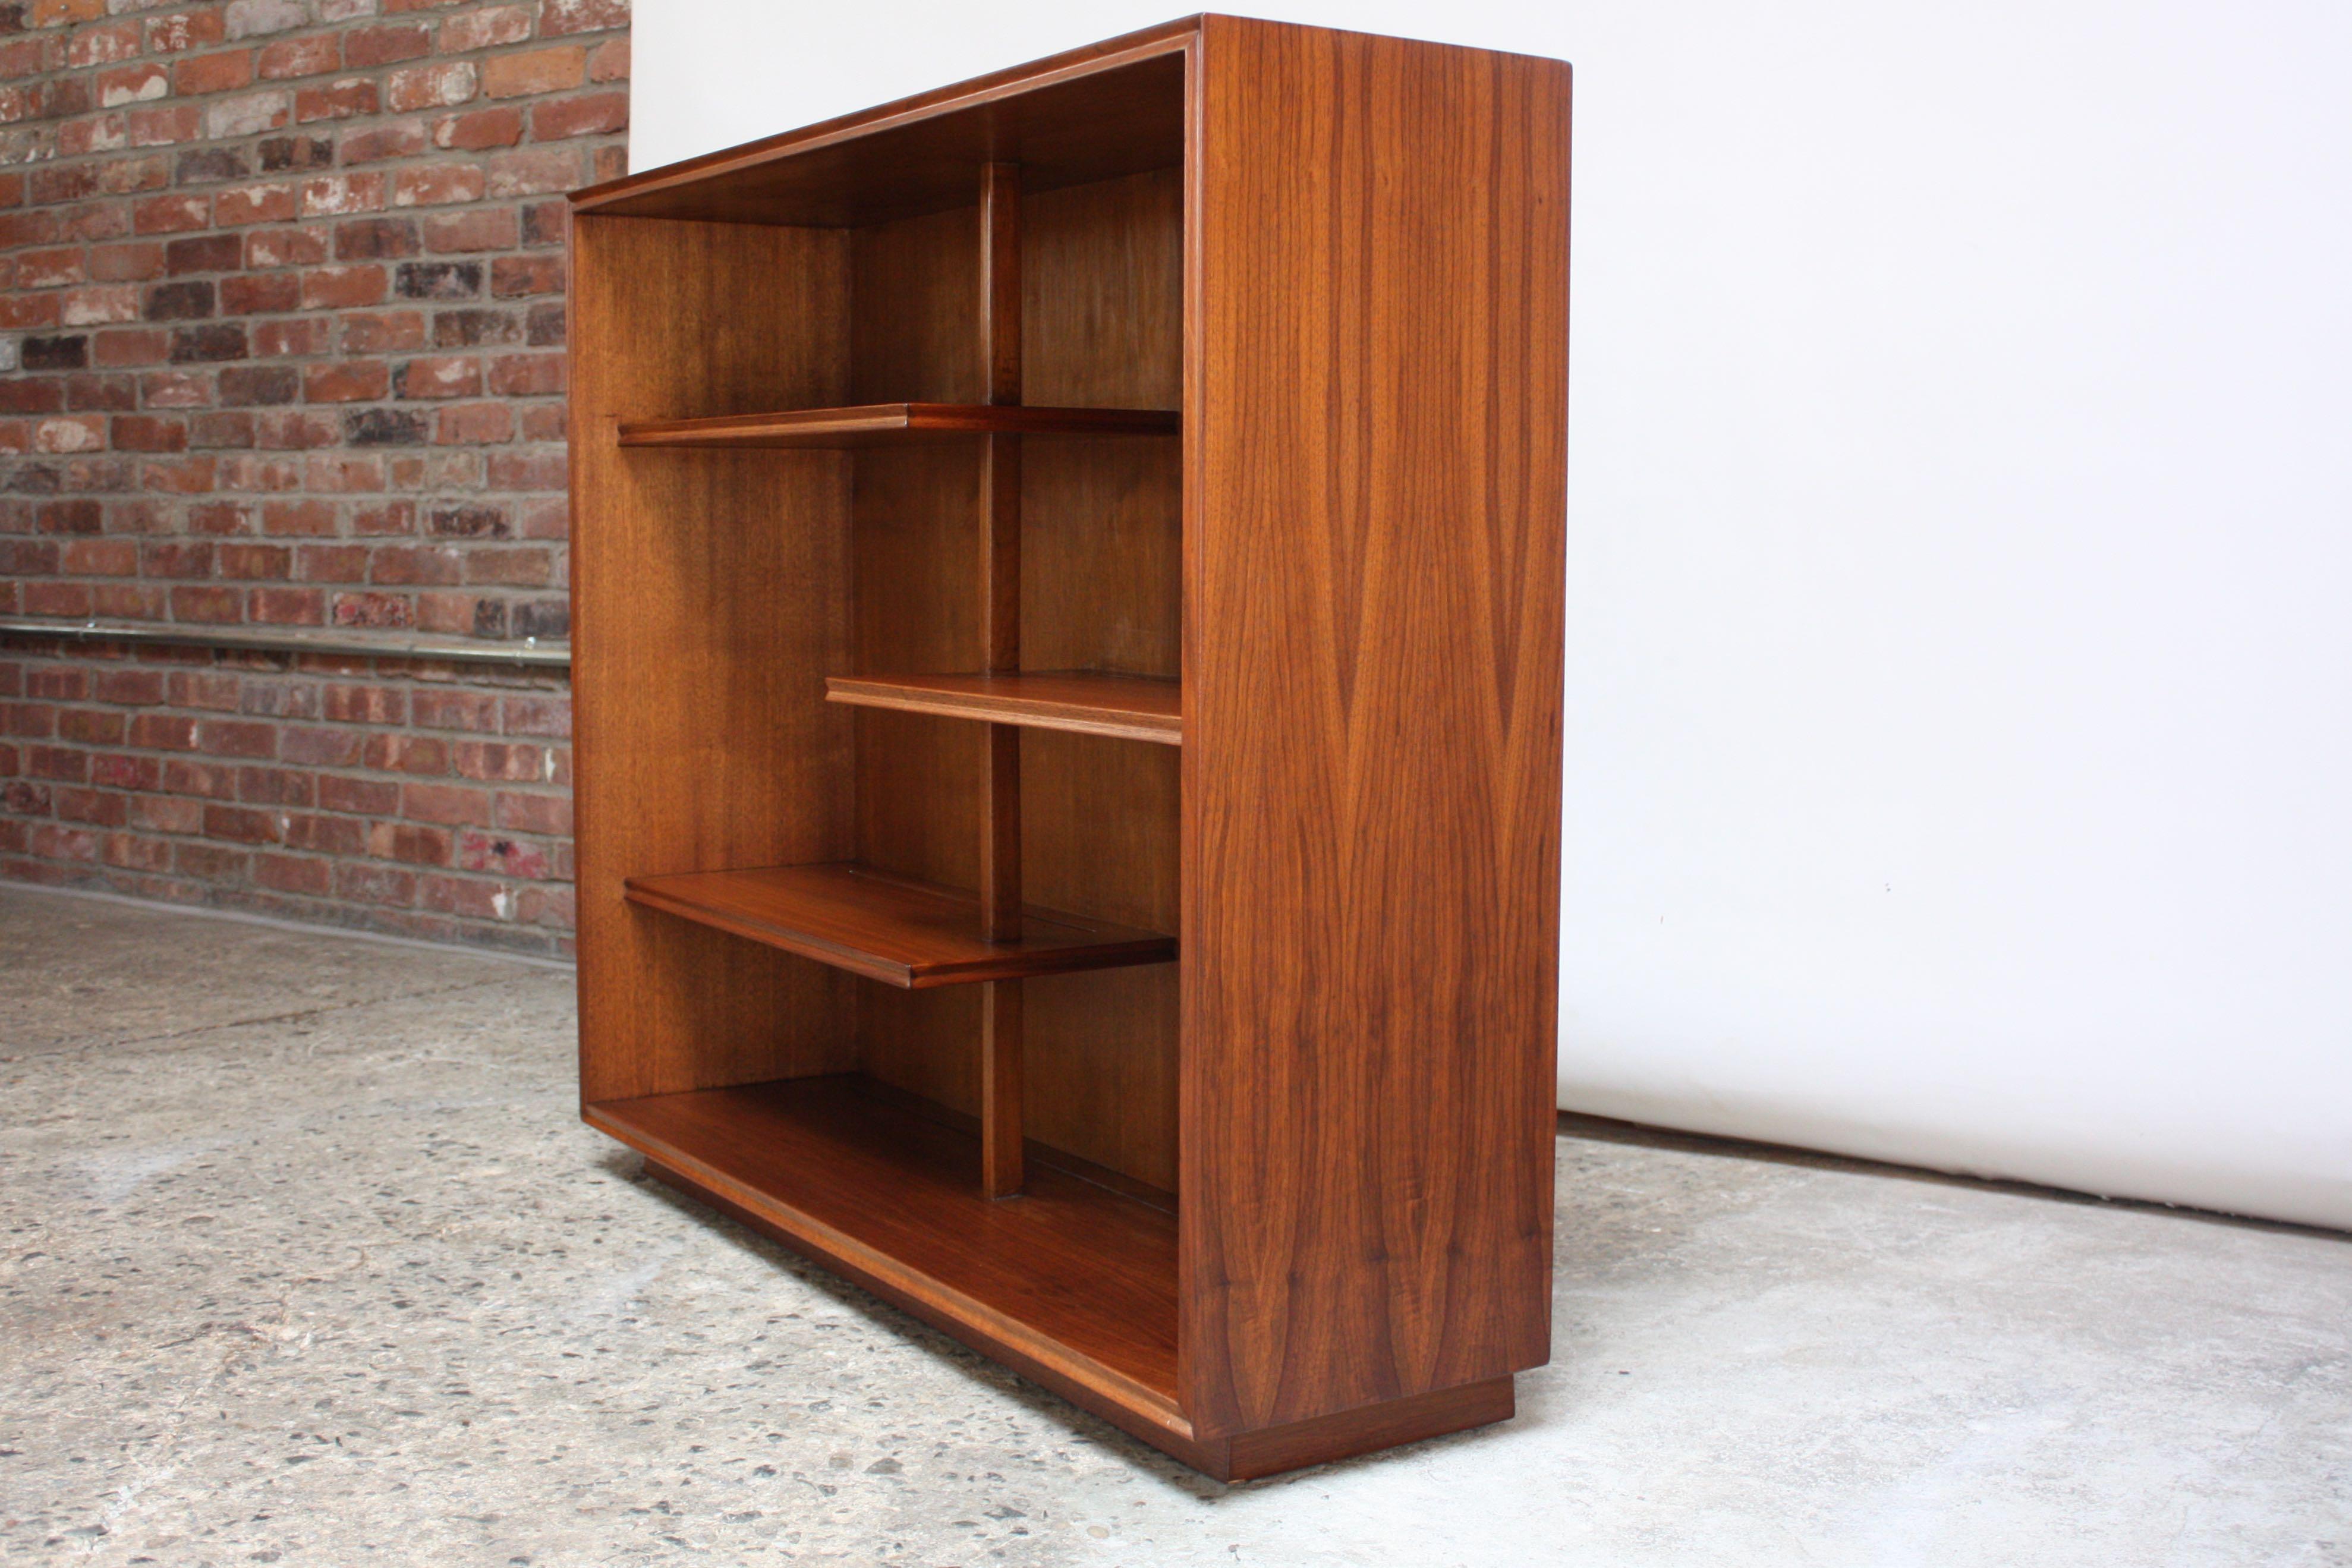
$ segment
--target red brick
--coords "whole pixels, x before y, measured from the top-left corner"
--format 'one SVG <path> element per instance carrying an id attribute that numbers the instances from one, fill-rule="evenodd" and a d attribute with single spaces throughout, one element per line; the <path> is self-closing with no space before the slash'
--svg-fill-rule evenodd
<path id="1" fill-rule="evenodd" d="M 411 120 L 386 123 L 344 132 L 339 151 L 340 159 L 346 166 L 415 156 L 426 149 L 426 134 L 422 121 Z"/>
<path id="2" fill-rule="evenodd" d="M 305 309 L 344 309 L 377 304 L 386 298 L 388 288 L 386 269 L 381 266 L 333 266 L 315 268 L 303 275 L 303 303 Z"/>
<path id="3" fill-rule="evenodd" d="M 490 362 L 488 383 L 491 393 L 505 396 L 545 395 L 563 391 L 565 364 L 562 354 L 511 354 L 496 358 Z"/>
<path id="4" fill-rule="evenodd" d="M 480 86 L 483 95 L 497 100 L 559 91 L 582 85 L 585 80 L 586 51 L 583 46 L 569 45 L 488 57 L 480 65 Z"/>
<path id="5" fill-rule="evenodd" d="M 295 100 L 295 119 L 297 123 L 376 114 L 381 109 L 379 84 L 367 79 L 347 79 L 326 84 L 298 89 Z"/>
<path id="6" fill-rule="evenodd" d="M 478 77 L 476 66 L 471 61 L 452 61 L 394 70 L 386 79 L 386 104 L 394 113 L 464 103 L 477 96 Z"/>
<path id="7" fill-rule="evenodd" d="M 314 265 L 328 259 L 330 240 L 323 228 L 255 231 L 245 237 L 245 266 L 257 268 Z M 233 241 L 235 237 L 221 237 Z"/>
<path id="8" fill-rule="evenodd" d="M 438 356 L 410 360 L 400 366 L 394 377 L 395 395 L 404 399 L 424 399 L 479 396 L 482 389 L 481 363 L 473 357 Z"/>
<path id="9" fill-rule="evenodd" d="M 222 314 L 284 313 L 299 309 L 301 304 L 301 284 L 298 276 L 289 272 L 230 277 L 220 281 L 219 304 Z"/>
<path id="10" fill-rule="evenodd" d="M 208 197 L 183 195 L 170 195 L 151 197 L 132 205 L 133 229 L 142 234 L 175 232 L 207 227 L 211 220 L 211 205 Z"/>
<path id="11" fill-rule="evenodd" d="M 400 170 L 394 176 L 393 197 L 394 206 L 431 205 L 478 201 L 485 193 L 487 176 L 479 167 L 469 164 L 446 164 Z"/>
<path id="12" fill-rule="evenodd" d="M 341 359 L 304 367 L 304 396 L 310 402 L 375 401 L 383 398 L 390 389 L 390 366 L 383 361 Z"/>
<path id="13" fill-rule="evenodd" d="M 563 265 L 561 258 L 537 255 L 499 256 L 492 260 L 490 279 L 492 294 L 498 298 L 516 298 L 545 293 L 560 293 L 563 287 Z"/>
<path id="14" fill-rule="evenodd" d="M 90 277 L 104 281 L 140 281 L 161 276 L 164 265 L 163 246 L 154 242 L 131 242 L 94 247 L 89 253 L 88 264 Z"/>
<path id="15" fill-rule="evenodd" d="M 92 756 L 91 783 L 101 786 L 137 792 L 150 792 L 160 788 L 163 768 L 156 759 L 124 753 L 105 753 Z"/>
<path id="16" fill-rule="evenodd" d="M 246 805 L 306 806 L 311 804 L 315 794 L 315 775 L 303 770 L 277 767 L 246 767 L 236 770 L 236 797 Z"/>
<path id="17" fill-rule="evenodd" d="M 290 847 L 312 850 L 337 856 L 357 855 L 364 852 L 366 841 L 365 826 L 348 817 L 314 815 L 289 815 L 285 821 L 283 842 Z"/>
<path id="18" fill-rule="evenodd" d="M 316 500 L 267 502 L 262 509 L 262 531 L 273 536 L 319 536 L 335 532 L 335 509 L 331 502 Z"/>
<path id="19" fill-rule="evenodd" d="M 21 289 L 55 287 L 82 282 L 86 276 L 83 250 L 77 247 L 58 249 L 27 250 L 16 255 L 15 286 Z"/>
<path id="20" fill-rule="evenodd" d="M 420 903 L 425 910 L 486 920 L 505 920 L 512 898 L 502 884 L 451 877 L 425 876 L 420 881 Z"/>
<path id="21" fill-rule="evenodd" d="M 446 117 L 434 122 L 431 137 L 434 146 L 447 150 L 478 151 L 515 146 L 521 141 L 524 121 L 521 108 L 503 105 Z"/>
<path id="22" fill-rule="evenodd" d="M 541 33 L 549 37 L 628 26 L 630 16 L 629 0 L 543 0 L 541 10 Z"/>
<path id="23" fill-rule="evenodd" d="M 311 766 L 347 767 L 356 763 L 362 740 L 358 733 L 350 731 L 290 725 L 280 732 L 279 759 L 287 763 Z M 394 786 L 365 784 L 322 775 L 319 784 L 319 805 L 329 809 L 386 813 L 396 808 L 397 795 Z"/>
<path id="24" fill-rule="evenodd" d="M 255 224 L 282 222 L 294 218 L 302 208 L 294 185 L 280 183 L 224 190 L 215 196 L 214 222 L 224 228 Z"/>
<path id="25" fill-rule="evenodd" d="M 276 755 L 278 731 L 276 725 L 257 721 L 205 721 L 203 726 L 200 749 L 211 754 L 246 758 L 268 758 Z"/>
<path id="26" fill-rule="evenodd" d="M 255 323 L 252 331 L 252 352 L 258 358 L 310 356 L 328 353 L 332 325 L 325 320 L 312 318 Z M 300 293 L 298 279 L 296 289 L 298 306 Z"/>
<path id="27" fill-rule="evenodd" d="M 163 760 L 161 788 L 173 794 L 226 801 L 235 798 L 236 771 L 229 766 L 180 758 Z"/>
<path id="28" fill-rule="evenodd" d="M 127 705 L 154 704 L 162 700 L 163 689 L 163 676 L 156 670 L 105 670 L 99 677 L 95 694 L 99 700 Z"/>
<path id="29" fill-rule="evenodd" d="M 302 182 L 299 193 L 299 210 L 304 217 L 345 216 L 382 211 L 386 203 L 387 183 L 381 172 L 319 177 Z M 346 258 L 339 249 L 339 258 Z"/>
<path id="30" fill-rule="evenodd" d="M 448 546 L 394 545 L 378 547 L 370 552 L 369 581 L 387 585 L 453 584 L 463 580 L 464 560 L 458 548 Z"/>
<path id="31" fill-rule="evenodd" d="M 494 826 L 502 829 L 567 837 L 572 833 L 572 815 L 571 798 L 562 795 L 500 792 L 494 799 Z"/>
<path id="32" fill-rule="evenodd" d="M 419 821 L 456 826 L 489 826 L 491 792 L 468 785 L 410 784 L 402 786 L 402 816 Z"/>
<path id="33" fill-rule="evenodd" d="M 68 544 L 63 552 L 63 571 L 77 575 L 135 576 L 138 570 L 138 547 L 133 541 L 121 539 L 79 540 Z"/>
<path id="34" fill-rule="evenodd" d="M 125 139 L 131 147 L 167 145 L 195 140 L 205 133 L 203 106 L 194 103 L 172 103 L 130 110 L 124 115 Z"/>
<path id="35" fill-rule="evenodd" d="M 512 207 L 482 207 L 460 212 L 432 215 L 424 220 L 423 231 L 426 249 L 437 254 L 467 253 L 513 248 L 520 241 L 519 216 Z"/>
<path id="36" fill-rule="evenodd" d="M 277 41 L 260 51 L 256 69 L 262 79 L 278 79 L 319 75 L 341 68 L 341 39 L 331 33 Z"/>
<path id="37" fill-rule="evenodd" d="M 206 5 L 150 19 L 145 25 L 145 44 L 149 53 L 170 53 L 207 47 L 226 40 L 225 11 L 220 5 Z"/>
<path id="38" fill-rule="evenodd" d="M 447 743 L 438 738 L 394 732 L 373 735 L 366 740 L 362 752 L 363 765 L 377 772 L 394 772 L 433 776 L 444 776 L 450 771 L 450 752 Z"/>
<path id="39" fill-rule="evenodd" d="M 279 891 L 325 898 L 332 892 L 331 862 L 310 857 L 261 854 L 253 858 L 253 879 L 261 885 Z"/>
<path id="40" fill-rule="evenodd" d="M 625 91 L 591 94 L 536 104 L 531 110 L 532 137 L 542 142 L 581 135 L 607 134 L 625 130 L 628 122 L 628 94 Z"/>
<path id="41" fill-rule="evenodd" d="M 205 808 L 203 832 L 209 838 L 248 844 L 273 844 L 279 841 L 280 830 L 276 814 L 228 805 L 212 805 Z"/>
<path id="42" fill-rule="evenodd" d="M 196 721 L 184 716 L 163 714 L 141 714 L 133 718 L 130 733 L 131 745 L 144 750 L 194 750 L 196 743 Z"/>
<path id="43" fill-rule="evenodd" d="M 137 21 L 123 21 L 101 26 L 87 27 L 73 37 L 68 47 L 66 62 L 68 67 L 77 68 L 129 59 L 140 52 L 142 30 Z"/>
<path id="44" fill-rule="evenodd" d="M 626 80 L 631 77 L 631 46 L 628 38 L 622 37 L 598 45 L 590 55 L 588 76 L 591 82 L 601 83 Z"/>
<path id="45" fill-rule="evenodd" d="M 266 587 L 254 590 L 248 597 L 247 610 L 249 619 L 259 624 L 279 626 L 324 626 L 326 618 L 326 595 L 319 590 L 285 587 Z"/>
<path id="46" fill-rule="evenodd" d="M 170 590 L 171 609 L 174 618 L 182 621 L 205 623 L 234 623 L 242 619 L 243 595 L 236 590 L 217 585 L 179 584 Z"/>
<path id="47" fill-rule="evenodd" d="M 224 880 L 242 876 L 249 863 L 250 856 L 245 853 L 205 843 L 181 843 L 174 847 L 173 863 L 176 870 L 190 876 Z"/>
<path id="48" fill-rule="evenodd" d="M 414 613 L 412 600 L 402 595 L 368 592 L 338 594 L 333 600 L 331 613 L 333 624 L 344 626 L 383 628 L 404 628 L 412 624 Z"/>
<path id="49" fill-rule="evenodd" d="M 487 195 L 495 199 L 570 191 L 586 182 L 579 150 L 572 147 L 530 148 L 491 155 L 488 163 Z"/>
<path id="50" fill-rule="evenodd" d="M 443 408 L 436 416 L 435 441 L 439 445 L 501 443 L 511 438 L 514 428 L 513 411 L 503 403 L 478 403 Z"/>
<path id="51" fill-rule="evenodd" d="M 433 52 L 433 42 L 430 26 L 419 23 L 403 23 L 356 28 L 345 37 L 344 48 L 346 62 L 354 68 L 391 64 L 424 58 Z"/>
<path id="52" fill-rule="evenodd" d="M 222 576 L 234 579 L 282 579 L 289 575 L 293 553 L 288 546 L 240 542 L 221 544 L 217 552 L 218 570 Z"/>
<path id="53" fill-rule="evenodd" d="M 103 108 L 125 107 L 139 102 L 162 100 L 171 93 L 171 75 L 163 66 L 153 62 L 140 62 L 98 72 L 94 84 L 97 103 Z"/>
<path id="54" fill-rule="evenodd" d="M 340 544 L 327 545 L 310 544 L 302 546 L 298 553 L 296 575 L 305 582 L 335 583 L 352 583 L 364 581 L 371 552 L 366 546 Z"/>
<path id="55" fill-rule="evenodd" d="M 183 58 L 172 68 L 172 89 L 181 96 L 207 94 L 242 88 L 253 80 L 254 60 L 250 51 L 227 51 Z"/>
<path id="56" fill-rule="evenodd" d="M 382 458 L 374 456 L 336 453 L 313 456 L 305 461 L 305 484 L 312 490 L 342 493 L 374 491 L 385 488 L 385 473 Z"/>

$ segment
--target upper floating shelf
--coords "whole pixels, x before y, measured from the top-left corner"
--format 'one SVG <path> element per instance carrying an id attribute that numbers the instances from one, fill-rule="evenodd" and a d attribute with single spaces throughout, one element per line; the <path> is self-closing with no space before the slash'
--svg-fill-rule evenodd
<path id="1" fill-rule="evenodd" d="M 827 697 L 833 702 L 1180 745 L 1182 740 L 1181 687 L 1173 679 L 1076 672 L 994 675 L 932 674 L 827 678 Z"/>
<path id="2" fill-rule="evenodd" d="M 893 403 L 857 406 L 625 423 L 619 426 L 619 444 L 625 447 L 839 448 L 908 441 L 995 435 L 1076 436 L 1173 435 L 1180 430 L 1180 416 L 1175 411 L 918 403 Z"/>

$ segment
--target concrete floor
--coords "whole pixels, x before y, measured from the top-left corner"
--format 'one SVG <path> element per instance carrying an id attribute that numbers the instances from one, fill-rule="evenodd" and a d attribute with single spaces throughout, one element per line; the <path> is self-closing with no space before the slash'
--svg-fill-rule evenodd
<path id="1" fill-rule="evenodd" d="M 1506 1426 L 1244 1488 L 1211 1484 L 655 1184 L 572 1113 L 571 974 L 557 968 L 0 889 L 0 1559 L 45 1563 L 294 1563 L 1526 1564 L 2352 1564 L 2352 1239 L 1587 1128 L 1561 1140 L 1556 1360 L 1520 1381 L 1520 1417 Z"/>

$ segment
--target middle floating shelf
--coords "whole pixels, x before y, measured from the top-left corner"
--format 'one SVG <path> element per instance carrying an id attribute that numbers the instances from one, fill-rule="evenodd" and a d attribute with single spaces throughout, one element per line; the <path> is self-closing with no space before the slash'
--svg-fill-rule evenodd
<path id="1" fill-rule="evenodd" d="M 983 939 L 976 895 L 883 873 L 851 861 L 637 877 L 624 883 L 627 900 L 899 987 L 912 989 L 1168 962 L 1177 957 L 1176 938 L 1053 910 L 1026 908 L 1019 939 L 1001 942 Z"/>
<path id="2" fill-rule="evenodd" d="M 992 675 L 951 674 L 883 675 L 827 678 L 827 700 L 839 703 L 1179 745 L 1182 742 L 1181 688 L 1176 679 L 1080 672 Z"/>
<path id="3" fill-rule="evenodd" d="M 1177 434 L 1181 420 L 1176 411 L 1108 408 L 918 403 L 890 403 L 850 407 L 807 409 L 686 419 L 627 422 L 619 426 L 618 442 L 623 447 L 834 448 L 992 435 L 1057 436 L 1150 436 Z"/>

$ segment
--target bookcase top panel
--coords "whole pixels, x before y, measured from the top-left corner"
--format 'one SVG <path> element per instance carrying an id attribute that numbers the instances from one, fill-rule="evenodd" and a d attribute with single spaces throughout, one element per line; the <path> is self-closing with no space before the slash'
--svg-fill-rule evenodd
<path id="1" fill-rule="evenodd" d="M 1183 152 L 1185 47 L 1201 20 L 1190 17 L 897 102 L 584 189 L 573 195 L 574 210 L 588 214 L 812 226 L 855 226 L 971 204 L 982 163 L 1017 162 L 1026 190 L 1051 189 L 1179 164 Z"/>

